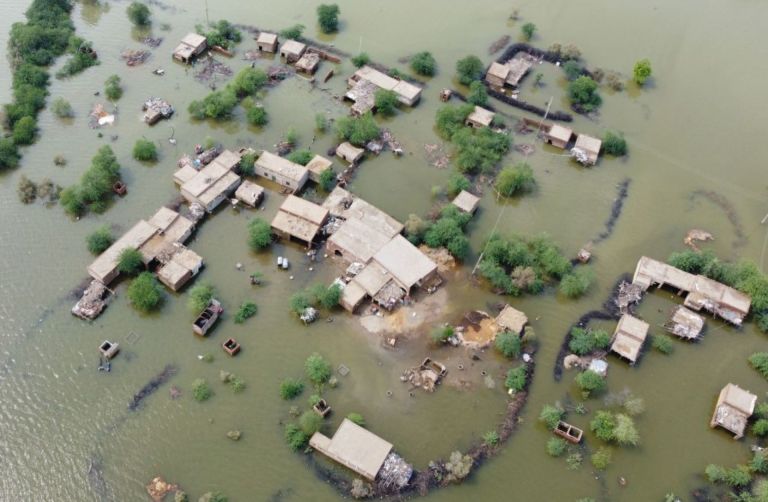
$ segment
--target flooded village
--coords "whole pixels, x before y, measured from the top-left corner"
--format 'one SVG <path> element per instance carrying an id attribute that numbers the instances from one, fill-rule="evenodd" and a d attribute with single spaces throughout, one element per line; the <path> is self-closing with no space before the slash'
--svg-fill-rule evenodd
<path id="1" fill-rule="evenodd" d="M 368 2 L 190 3 L 175 1 L 32 0 L 0 8 L 6 71 L 0 73 L 3 135 L 0 141 L 0 337 L 4 476 L 0 499 L 205 501 L 373 499 L 619 501 L 768 501 L 768 276 L 765 269 L 768 209 L 760 162 L 768 153 L 752 122 L 762 30 L 753 21 L 768 13 L 763 5 L 740 5 L 690 18 L 697 5 L 686 0 L 672 5 L 443 3 Z M 700 69 L 716 58 L 724 62 L 703 89 Z M 737 26 L 748 43 L 710 35 Z"/>

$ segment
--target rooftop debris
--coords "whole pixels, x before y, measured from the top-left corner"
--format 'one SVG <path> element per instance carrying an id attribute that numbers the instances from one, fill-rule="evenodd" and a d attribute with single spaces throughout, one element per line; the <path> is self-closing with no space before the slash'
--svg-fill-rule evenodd
<path id="1" fill-rule="evenodd" d="M 125 61 L 127 66 L 136 66 L 144 63 L 148 59 L 152 52 L 145 50 L 124 50 L 121 54 L 121 58 Z"/>
<path id="2" fill-rule="evenodd" d="M 689 247 L 695 251 L 700 251 L 699 247 L 697 246 L 696 242 L 702 242 L 714 240 L 714 238 L 712 234 L 704 230 L 698 229 L 690 229 L 686 235 L 683 241 L 685 245 Z"/>
<path id="3" fill-rule="evenodd" d="M 395 452 L 390 452 L 379 471 L 376 483 L 380 489 L 387 491 L 400 489 L 406 486 L 413 475 L 413 467 Z"/>
<path id="4" fill-rule="evenodd" d="M 281 66 L 276 65 L 274 66 L 270 66 L 267 70 L 267 75 L 271 84 L 275 84 L 287 78 L 292 74 L 291 70 L 284 66 L 280 65 Z"/>
<path id="5" fill-rule="evenodd" d="M 228 66 L 220 62 L 213 57 L 209 57 L 197 65 L 202 68 L 195 73 L 194 78 L 200 82 L 207 82 L 211 80 L 215 80 L 220 77 L 229 77 L 233 75 L 233 70 Z"/>
<path id="6" fill-rule="evenodd" d="M 162 118 L 168 119 L 174 114 L 174 108 L 166 101 L 157 97 L 151 97 L 143 104 L 142 109 L 146 112 L 144 116 L 144 121 L 150 124 L 154 124 Z"/>
<path id="7" fill-rule="evenodd" d="M 698 339 L 702 332 L 704 325 L 704 318 L 698 314 L 681 305 L 673 309 L 672 314 L 669 319 L 664 325 L 665 330 L 681 338 L 692 340 Z"/>
<path id="8" fill-rule="evenodd" d="M 642 300 L 645 290 L 640 285 L 628 282 L 629 281 L 622 281 L 618 287 L 618 294 L 615 296 L 614 301 L 620 312 L 624 313 L 629 311 L 631 306 L 637 304 Z"/>
<path id="9" fill-rule="evenodd" d="M 535 147 L 533 144 L 523 143 L 515 144 L 513 148 L 518 152 L 524 155 L 532 155 L 535 151 Z"/>
<path id="10" fill-rule="evenodd" d="M 741 388 L 735 384 L 729 383 L 721 390 L 709 427 L 721 426 L 735 435 L 733 439 L 740 439 L 744 434 L 748 420 L 753 413 L 757 399 L 757 396 L 748 391 Z"/>
<path id="11" fill-rule="evenodd" d="M 166 496 L 172 492 L 175 492 L 179 490 L 178 484 L 173 484 L 166 482 L 161 476 L 155 476 L 146 486 L 147 492 L 154 502 L 161 502 L 165 500 Z"/>
<path id="12" fill-rule="evenodd" d="M 162 385 L 167 382 L 170 378 L 176 374 L 177 369 L 174 365 L 169 364 L 158 374 L 147 383 L 140 391 L 135 394 L 128 406 L 129 411 L 135 411 L 144 399 L 153 393 Z"/>
<path id="13" fill-rule="evenodd" d="M 402 382 L 408 382 L 414 387 L 420 387 L 429 392 L 434 392 L 436 386 L 447 373 L 447 369 L 444 365 L 429 358 L 425 358 L 421 365 L 416 367 L 410 368 L 403 373 L 400 378 Z"/>
<path id="14" fill-rule="evenodd" d="M 104 310 L 112 293 L 104 284 L 96 280 L 92 280 L 84 292 L 81 298 L 71 310 L 72 314 L 85 320 L 94 320 Z"/>
<path id="15" fill-rule="evenodd" d="M 300 316 L 301 321 L 305 324 L 309 324 L 315 321 L 318 317 L 318 313 L 316 309 L 312 307 L 306 307 Z"/>
<path id="16" fill-rule="evenodd" d="M 105 125 L 110 125 L 114 123 L 115 119 L 114 113 L 110 113 L 106 111 L 104 105 L 98 102 L 93 108 L 89 116 L 89 128 L 95 129 Z"/>

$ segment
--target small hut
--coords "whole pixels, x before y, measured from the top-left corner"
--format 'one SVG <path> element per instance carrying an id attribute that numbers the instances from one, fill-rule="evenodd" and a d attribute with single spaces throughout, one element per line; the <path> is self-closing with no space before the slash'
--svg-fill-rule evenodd
<path id="1" fill-rule="evenodd" d="M 253 182 L 246 180 L 241 183 L 235 193 L 235 198 L 241 201 L 245 204 L 251 207 L 255 207 L 260 203 L 264 196 L 264 188 Z"/>
<path id="2" fill-rule="evenodd" d="M 340 158 L 347 161 L 351 164 L 356 164 L 362 157 L 364 153 L 364 150 L 354 146 L 348 142 L 344 142 L 337 147 L 336 151 L 336 155 Z"/>
<path id="3" fill-rule="evenodd" d="M 256 40 L 256 44 L 259 51 L 273 53 L 277 52 L 278 42 L 278 35 L 273 33 L 265 32 L 260 32 Z"/>
<path id="4" fill-rule="evenodd" d="M 294 64 L 298 71 L 302 71 L 311 75 L 315 73 L 318 67 L 320 62 L 320 57 L 318 53 L 312 52 L 305 52 L 303 56 Z"/>
<path id="5" fill-rule="evenodd" d="M 494 87 L 499 88 L 503 88 L 510 70 L 508 66 L 501 64 L 497 62 L 493 62 L 490 66 L 486 74 L 485 79 L 487 83 Z"/>
<path id="6" fill-rule="evenodd" d="M 315 155 L 305 166 L 309 172 L 309 179 L 317 183 L 320 181 L 320 177 L 324 171 L 331 168 L 333 162 L 325 157 L 319 155 Z"/>
<path id="7" fill-rule="evenodd" d="M 558 124 L 553 124 L 544 133 L 544 142 L 548 143 L 558 148 L 565 149 L 570 140 L 573 135 L 573 131 L 571 129 Z"/>
<path id="8" fill-rule="evenodd" d="M 495 319 L 495 322 L 499 329 L 505 331 L 510 331 L 518 334 L 522 334 L 525 326 L 528 321 L 528 319 L 524 312 L 518 310 L 507 304 Z"/>
<path id="9" fill-rule="evenodd" d="M 297 61 L 301 58 L 304 53 L 306 49 L 306 45 L 302 43 L 295 40 L 289 39 L 284 42 L 280 48 L 280 56 L 285 58 L 288 63 L 292 63 Z"/>
<path id="10" fill-rule="evenodd" d="M 479 106 L 475 106 L 474 109 L 466 119 L 465 124 L 472 127 L 477 128 L 489 127 L 495 117 L 495 113 Z"/>
<path id="11" fill-rule="evenodd" d="M 613 336 L 613 341 L 611 347 L 612 351 L 625 358 L 633 364 L 637 361 L 644 342 L 647 337 L 649 326 L 646 322 L 632 316 L 628 314 L 624 314 L 619 321 Z"/>
<path id="12" fill-rule="evenodd" d="M 195 57 L 201 55 L 207 48 L 207 39 L 203 36 L 196 33 L 188 33 L 181 41 L 179 45 L 175 49 L 173 53 L 173 58 L 184 63 L 189 63 Z"/>
<path id="13" fill-rule="evenodd" d="M 602 143 L 600 139 L 589 136 L 585 134 L 578 134 L 574 147 L 571 150 L 571 155 L 580 163 L 586 166 L 591 166 L 596 164 Z"/>
<path id="14" fill-rule="evenodd" d="M 452 204 L 465 213 L 474 214 L 480 202 L 480 198 L 473 194 L 465 190 L 463 190 L 453 199 Z"/>
<path id="15" fill-rule="evenodd" d="M 740 439 L 744 434 L 749 417 L 753 414 L 755 406 L 758 397 L 734 384 L 729 383 L 720 392 L 713 416 L 710 423 L 710 427 L 720 426 L 734 434 L 734 439 Z"/>
<path id="16" fill-rule="evenodd" d="M 690 310 L 684 306 L 679 305 L 673 309 L 671 317 L 664 325 L 665 330 L 674 335 L 687 340 L 695 340 L 701 335 L 704 325 L 704 318 L 700 315 Z"/>

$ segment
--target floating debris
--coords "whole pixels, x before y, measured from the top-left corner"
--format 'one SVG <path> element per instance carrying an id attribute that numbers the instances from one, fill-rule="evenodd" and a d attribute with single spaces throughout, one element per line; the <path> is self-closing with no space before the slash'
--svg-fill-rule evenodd
<path id="1" fill-rule="evenodd" d="M 511 37 L 508 35 L 503 35 L 498 39 L 491 44 L 488 49 L 488 54 L 491 55 L 501 50 L 509 44 Z"/>
<path id="2" fill-rule="evenodd" d="M 110 125 L 114 123 L 116 117 L 112 112 L 112 114 L 106 111 L 104 105 L 98 102 L 93 108 L 89 116 L 89 128 L 95 129 L 105 125 Z"/>
<path id="3" fill-rule="evenodd" d="M 127 66 L 137 66 L 142 64 L 148 59 L 152 52 L 145 50 L 124 50 L 121 54 L 121 58 L 125 61 Z"/>
<path id="4" fill-rule="evenodd" d="M 317 319 L 318 315 L 317 310 L 312 307 L 307 307 L 300 316 L 300 318 L 304 324 L 308 324 L 313 322 Z"/>
<path id="5" fill-rule="evenodd" d="M 154 502 L 162 502 L 169 493 L 178 491 L 179 489 L 178 485 L 166 482 L 162 477 L 156 475 L 146 486 L 147 491 Z"/>
<path id="6" fill-rule="evenodd" d="M 699 247 L 696 245 L 696 241 L 701 242 L 710 241 L 715 239 L 712 234 L 704 230 L 698 229 L 690 229 L 686 235 L 683 241 L 685 245 L 689 247 L 696 252 L 700 251 Z"/>
<path id="7" fill-rule="evenodd" d="M 242 432 L 238 430 L 230 430 L 232 431 L 228 431 L 226 435 L 230 439 L 234 441 L 238 441 L 241 437 L 242 436 Z"/>
<path id="8" fill-rule="evenodd" d="M 157 97 L 151 97 L 142 105 L 142 110 L 145 111 L 144 121 L 151 125 L 153 125 L 161 119 L 169 119 L 174 113 L 174 108 L 166 101 Z"/>
<path id="9" fill-rule="evenodd" d="M 425 144 L 424 147 L 426 159 L 429 164 L 440 169 L 445 169 L 448 165 L 450 160 L 449 156 L 445 151 L 442 145 L 434 144 Z"/>
<path id="10" fill-rule="evenodd" d="M 153 378 L 138 392 L 134 395 L 128 406 L 129 411 L 135 411 L 144 399 L 153 393 L 162 385 L 167 382 L 170 378 L 176 374 L 177 368 L 170 364 L 165 366 L 162 372 L 161 372 Z"/>
<path id="11" fill-rule="evenodd" d="M 152 38 L 153 37 L 148 37 L 144 39 L 143 38 L 142 43 L 152 48 L 157 48 L 162 43 L 163 39 L 162 37 Z"/>
<path id="12" fill-rule="evenodd" d="M 206 82 L 217 79 L 219 77 L 231 77 L 234 71 L 228 66 L 211 57 L 208 57 L 198 64 L 201 68 L 194 76 L 195 79 L 201 82 Z"/>

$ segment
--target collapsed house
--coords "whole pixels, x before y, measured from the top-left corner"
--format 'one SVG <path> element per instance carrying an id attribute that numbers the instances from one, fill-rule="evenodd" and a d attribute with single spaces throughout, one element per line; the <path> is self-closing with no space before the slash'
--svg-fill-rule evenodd
<path id="1" fill-rule="evenodd" d="M 182 182 L 180 188 L 181 194 L 188 202 L 200 204 L 207 212 L 211 212 L 233 192 L 239 185 L 242 179 L 234 171 L 239 165 L 244 150 L 233 152 L 229 150 L 225 150 L 198 171 L 192 165 L 186 165 L 177 171 L 173 179 Z"/>
<path id="2" fill-rule="evenodd" d="M 260 32 L 256 40 L 256 44 L 259 51 L 273 53 L 277 52 L 278 42 L 278 35 L 274 33 L 264 32 Z"/>
<path id="3" fill-rule="evenodd" d="M 683 271 L 665 263 L 643 256 L 638 263 L 632 281 L 647 291 L 654 283 L 660 287 L 667 285 L 687 294 L 683 305 L 694 311 L 705 310 L 739 327 L 749 312 L 751 304 L 751 297 L 735 289 L 701 275 L 696 275 Z"/>
<path id="4" fill-rule="evenodd" d="M 493 62 L 490 66 L 486 73 L 485 79 L 488 84 L 498 89 L 503 89 L 506 85 L 517 87 L 524 76 L 529 72 L 533 65 L 535 58 L 528 54 L 521 52 L 505 63 Z"/>
<path id="5" fill-rule="evenodd" d="M 702 332 L 704 325 L 704 318 L 684 306 L 679 305 L 673 309 L 672 314 L 669 319 L 664 325 L 665 330 L 674 335 L 687 340 L 695 340 L 699 338 Z"/>
<path id="6" fill-rule="evenodd" d="M 628 360 L 633 364 L 637 361 L 642 348 L 643 344 L 647 337 L 649 327 L 648 323 L 628 314 L 623 314 L 618 323 L 612 339 L 611 350 L 612 351 Z"/>
<path id="7" fill-rule="evenodd" d="M 267 151 L 265 151 L 256 159 L 254 173 L 289 189 L 294 193 L 300 190 L 305 184 L 309 178 L 309 172 L 306 167 Z"/>
<path id="8" fill-rule="evenodd" d="M 468 115 L 465 121 L 465 125 L 475 128 L 482 128 L 490 126 L 495 116 L 495 113 L 479 106 L 475 106 L 473 111 Z"/>
<path id="9" fill-rule="evenodd" d="M 397 95 L 398 101 L 407 106 L 414 106 L 420 100 L 422 88 L 403 80 L 393 78 L 378 70 L 366 65 L 356 71 L 347 81 L 349 89 L 344 98 L 355 103 L 352 110 L 354 114 L 361 115 L 374 108 L 375 104 L 375 92 L 380 89 L 392 91 Z"/>
<path id="10" fill-rule="evenodd" d="M 173 58 L 184 63 L 190 63 L 192 59 L 203 53 L 208 48 L 207 39 L 203 36 L 196 33 L 189 33 L 184 37 L 183 37 L 180 43 L 173 52 Z"/>
<path id="11" fill-rule="evenodd" d="M 298 71 L 302 71 L 311 75 L 315 73 L 320 63 L 320 55 L 313 51 L 306 51 L 301 57 L 294 65 Z"/>
<path id="12" fill-rule="evenodd" d="M 153 125 L 162 119 L 168 119 L 174 114 L 174 108 L 166 101 L 160 98 L 155 97 L 151 97 L 143 104 L 142 109 L 145 113 L 143 117 L 143 121 L 150 125 Z"/>
<path id="13" fill-rule="evenodd" d="M 463 190 L 453 199 L 452 204 L 455 206 L 461 211 L 470 214 L 474 214 L 479 204 L 480 198 L 473 194 L 465 190 Z"/>
<path id="14" fill-rule="evenodd" d="M 744 434 L 749 417 L 753 414 L 755 406 L 757 400 L 757 396 L 748 391 L 741 388 L 735 384 L 729 383 L 721 390 L 710 424 L 710 427 L 720 426 L 734 434 L 734 439 L 740 439 Z"/>
<path id="15" fill-rule="evenodd" d="M 447 373 L 447 368 L 443 364 L 426 357 L 420 365 L 406 370 L 401 376 L 401 381 L 405 383 L 409 383 L 415 388 L 421 388 L 428 392 L 434 392 L 437 386 Z"/>
<path id="16" fill-rule="evenodd" d="M 572 157 L 578 162 L 585 166 L 594 166 L 597 162 L 602 142 L 600 139 L 584 134 L 578 134 L 576 141 L 573 147 L 570 151 Z"/>
<path id="17" fill-rule="evenodd" d="M 328 209 L 296 196 L 290 194 L 280 207 L 271 224 L 272 229 L 278 236 L 299 241 L 310 247 L 326 222 L 329 213 Z"/>
<path id="18" fill-rule="evenodd" d="M 104 310 L 112 293 L 103 283 L 95 279 L 93 279 L 83 293 L 81 298 L 71 310 L 72 314 L 84 320 L 94 320 Z"/>

